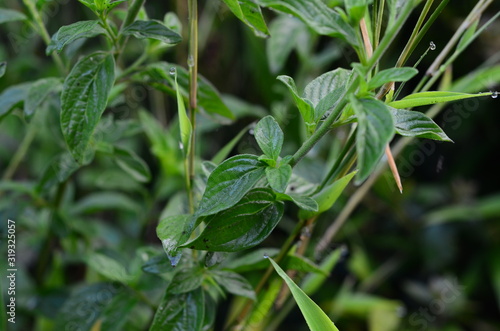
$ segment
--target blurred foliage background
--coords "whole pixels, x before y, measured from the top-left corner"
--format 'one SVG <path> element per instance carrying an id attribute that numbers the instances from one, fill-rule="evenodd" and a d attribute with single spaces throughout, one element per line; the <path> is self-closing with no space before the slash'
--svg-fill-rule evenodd
<path id="1" fill-rule="evenodd" d="M 395 311 L 402 330 L 500 330 L 500 196 L 497 154 L 500 141 L 500 99 L 484 98 L 476 101 L 447 104 L 436 119 L 455 144 L 421 140 L 411 143 L 397 160 L 404 186 L 404 194 L 398 192 L 389 173 L 384 173 L 346 222 L 322 256 L 338 247 L 345 247 L 341 260 L 314 299 L 328 307 L 341 330 L 366 330 L 368 321 L 391 318 L 379 310 L 389 307 Z M 278 74 L 293 76 L 300 89 L 321 73 L 356 62 L 355 54 L 343 42 L 306 33 L 298 36 L 296 44 L 284 60 L 272 62 L 272 39 L 258 39 L 218 0 L 200 1 L 200 72 L 223 94 L 228 105 L 237 115 L 237 121 L 225 123 L 204 117 L 200 122 L 200 142 L 197 147 L 202 159 L 209 159 L 245 126 L 270 113 L 277 118 L 285 132 L 285 150 L 295 151 L 303 134 L 299 125 L 299 116 L 284 86 L 275 79 Z M 155 235 L 155 226 L 162 209 L 182 185 L 173 150 L 169 173 L 165 174 L 150 150 L 147 137 L 141 132 L 125 140 L 151 166 L 153 181 L 143 185 L 123 176 L 104 156 L 77 173 L 64 198 L 79 200 L 96 191 L 121 192 L 123 198 L 112 208 L 86 208 L 84 201 L 78 205 L 86 214 L 70 227 L 63 218 L 57 238 L 84 237 L 94 249 L 113 250 L 126 259 L 142 246 L 161 246 Z M 39 255 L 44 243 L 48 214 L 40 211 L 39 201 L 0 188 L 0 219 L 16 219 L 19 263 L 27 267 L 18 276 L 20 330 L 42 325 L 35 319 L 54 317 L 71 287 L 90 277 L 86 264 L 70 252 L 78 252 L 78 248 L 67 246 L 75 242 L 60 239 L 51 248 L 52 269 L 42 279 L 37 270 Z M 0 91 L 13 84 L 58 74 L 41 40 L 27 24 L 14 22 L 0 25 L 0 61 L 8 61 L 8 71 L 0 80 Z M 65 147 L 55 145 L 53 137 L 61 135 L 57 121 L 48 113 L 28 153 L 12 178 L 18 182 L 35 181 L 41 178 L 56 150 Z M 138 85 L 126 90 L 121 104 L 107 110 L 122 119 L 137 119 L 137 109 L 148 109 L 167 126 L 176 115 L 175 99 L 145 86 Z M 496 65 L 500 62 L 500 22 L 496 22 L 454 63 L 452 76 L 459 78 L 487 62 Z M 408 63 L 415 63 L 431 41 L 442 48 L 476 1 L 452 1 Z M 90 13 L 75 0 L 40 1 L 49 33 L 55 33 L 60 26 L 91 18 Z M 3 173 L 25 134 L 22 119 L 11 115 L 0 122 L 0 168 Z M 341 128 L 338 133 L 317 146 L 297 169 L 305 177 L 316 182 L 343 133 Z M 146 10 L 149 17 L 162 20 L 166 12 L 175 11 L 182 21 L 186 35 L 187 8 L 184 1 L 147 1 Z M 314 247 L 356 189 L 352 184 L 332 210 L 322 216 L 312 234 L 309 256 L 314 256 Z M 296 210 L 288 206 L 286 216 L 264 246 L 279 247 L 292 227 Z M 384 57 L 382 67 L 390 67 L 394 64 L 410 33 L 413 16 L 394 47 Z M 160 55 L 158 59 L 186 66 L 187 45 L 183 43 Z M 251 134 L 246 134 L 236 148 L 239 154 L 258 149 Z M 76 43 L 68 52 L 76 51 L 80 47 L 90 50 L 102 47 L 100 38 Z M 292 312 L 276 330 L 295 329 L 300 316 Z M 128 47 L 123 64 L 132 63 L 142 47 L 139 43 Z M 0 7 L 24 10 L 20 1 L 1 0 Z M 434 59 L 431 51 L 419 66 L 422 74 Z M 500 4 L 497 0 L 485 15 L 485 19 L 500 10 Z M 265 10 L 264 14 L 272 23 L 277 13 Z M 483 89 L 499 90 L 498 84 L 491 84 Z M 224 316 L 226 305 L 222 305 L 218 315 Z M 405 89 L 408 94 L 414 86 L 410 82 Z M 281 27 L 270 23 L 271 32 Z M 6 229 L 2 220 L 2 238 Z M 70 219 L 73 211 L 67 210 Z"/>

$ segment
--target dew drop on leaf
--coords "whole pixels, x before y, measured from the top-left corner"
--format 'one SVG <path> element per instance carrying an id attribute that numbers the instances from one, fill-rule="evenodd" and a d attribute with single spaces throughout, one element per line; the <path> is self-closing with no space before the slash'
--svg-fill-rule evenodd
<path id="1" fill-rule="evenodd" d="M 498 98 L 498 93 L 499 92 L 496 91 L 492 92 L 492 93 L 491 97 L 495 99 Z"/>
<path id="2" fill-rule="evenodd" d="M 264 253 L 263 257 L 267 259 L 268 257 L 269 259 L 269 255 L 266 253 Z"/>
<path id="3" fill-rule="evenodd" d="M 194 67 L 194 59 L 193 55 L 189 55 L 187 61 L 187 65 L 190 67 Z"/>
<path id="4" fill-rule="evenodd" d="M 175 67 L 171 67 L 169 71 L 169 74 L 173 76 L 174 75 L 176 74 L 176 68 Z"/>
<path id="5" fill-rule="evenodd" d="M 436 46 L 434 42 L 432 40 L 429 45 L 429 49 L 431 50 L 435 50 L 436 48 Z"/>

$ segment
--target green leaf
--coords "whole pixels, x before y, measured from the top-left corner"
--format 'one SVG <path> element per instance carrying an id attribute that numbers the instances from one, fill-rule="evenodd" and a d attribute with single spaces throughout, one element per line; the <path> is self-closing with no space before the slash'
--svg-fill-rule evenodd
<path id="1" fill-rule="evenodd" d="M 150 328 L 150 331 L 180 330 L 201 331 L 203 324 L 205 312 L 205 301 L 203 289 L 199 288 L 188 293 L 176 294 L 172 294 L 167 291 L 155 314 L 153 322 Z"/>
<path id="2" fill-rule="evenodd" d="M 228 269 L 235 272 L 241 273 L 255 270 L 264 269 L 268 266 L 267 265 L 266 261 L 262 258 L 264 255 L 268 256 L 273 257 L 278 255 L 280 250 L 276 248 L 261 248 L 245 254 L 234 259 L 228 262 L 224 267 L 224 269 Z"/>
<path id="3" fill-rule="evenodd" d="M 181 144 L 181 148 L 185 157 L 190 154 L 191 145 L 192 131 L 193 131 L 191 122 L 187 114 L 183 98 L 180 91 L 179 86 L 177 82 L 177 77 L 175 77 L 175 84 L 177 103 L 179 122 L 180 126 Z"/>
<path id="4" fill-rule="evenodd" d="M 500 65 L 490 67 L 482 68 L 470 73 L 463 77 L 453 82 L 453 83 L 450 89 L 453 91 L 459 91 L 469 93 L 474 93 L 479 91 L 484 90 L 489 88 L 489 86 L 494 86 L 500 84 Z"/>
<path id="5" fill-rule="evenodd" d="M 59 90 L 62 85 L 60 78 L 44 78 L 46 79 L 41 79 L 33 83 L 30 87 L 25 98 L 24 107 L 24 114 L 27 120 L 31 119 L 35 111 L 41 104 L 45 99 L 51 92 Z"/>
<path id="6" fill-rule="evenodd" d="M 409 95 L 402 99 L 388 103 L 389 106 L 397 109 L 410 108 L 421 106 L 429 105 L 438 103 L 454 101 L 465 99 L 491 95 L 491 93 L 470 94 L 457 92 L 435 91 L 430 92 L 422 92 Z"/>
<path id="7" fill-rule="evenodd" d="M 379 87 L 387 83 L 392 82 L 405 82 L 409 80 L 418 74 L 418 70 L 414 68 L 408 67 L 401 68 L 392 68 L 380 71 L 369 81 L 368 85 L 368 89 L 371 90 Z"/>
<path id="8" fill-rule="evenodd" d="M 204 275 L 203 274 L 203 270 L 199 267 L 195 267 L 193 268 L 188 268 L 182 269 L 176 272 L 172 280 L 169 285 L 168 289 L 168 293 L 176 294 L 180 294 L 190 292 L 200 287 L 202 283 Z"/>
<path id="9" fill-rule="evenodd" d="M 358 24 L 360 20 L 364 17 L 366 10 L 367 6 L 373 1 L 371 0 L 345 0 L 345 2 L 346 10 L 352 23 L 354 26 Z"/>
<path id="10" fill-rule="evenodd" d="M 97 253 L 93 252 L 88 255 L 86 259 L 87 265 L 100 274 L 112 280 L 124 283 L 127 283 L 134 278 L 128 273 L 126 269 L 121 263 L 114 259 L 101 253 Z"/>
<path id="11" fill-rule="evenodd" d="M 137 20 L 126 27 L 123 31 L 123 35 L 132 35 L 139 39 L 155 39 L 163 42 L 170 45 L 174 45 L 179 43 L 182 41 L 182 37 L 176 32 L 172 30 L 165 26 L 162 22 L 154 20 L 150 20 L 146 21 L 142 20 Z"/>
<path id="12" fill-rule="evenodd" d="M 280 267 L 280 266 L 269 257 L 269 260 L 279 275 L 287 284 L 304 317 L 311 331 L 339 331 L 334 324 L 318 305 L 306 295 Z"/>
<path id="13" fill-rule="evenodd" d="M 288 185 L 292 173 L 292 169 L 289 164 L 285 164 L 278 167 L 279 168 L 270 167 L 266 167 L 265 171 L 268 182 L 272 189 L 278 192 L 283 193 Z"/>
<path id="14" fill-rule="evenodd" d="M 310 101 L 299 96 L 294 80 L 290 77 L 285 75 L 281 75 L 276 78 L 284 83 L 292 94 L 296 105 L 299 110 L 307 128 L 310 135 L 314 130 L 315 126 L 314 115 L 314 107 Z"/>
<path id="15" fill-rule="evenodd" d="M 165 14 L 164 19 L 164 24 L 166 27 L 180 35 L 182 35 L 182 24 L 177 15 L 173 12 L 169 12 Z"/>
<path id="16" fill-rule="evenodd" d="M 104 309 L 101 315 L 102 324 L 101 325 L 101 330 L 112 331 L 119 331 L 124 329 L 128 319 L 123 316 L 129 316 L 132 310 L 137 304 L 139 300 L 136 296 L 131 296 L 128 292 L 123 291 L 118 293 Z"/>
<path id="17" fill-rule="evenodd" d="M 250 129 L 250 125 L 243 129 L 229 142 L 222 148 L 218 151 L 216 155 L 212 158 L 211 162 L 212 162 L 217 165 L 221 163 L 229 154 L 244 135 Z"/>
<path id="18" fill-rule="evenodd" d="M 392 115 L 385 104 L 378 100 L 372 99 L 356 99 L 352 96 L 351 103 L 358 120 L 358 126 L 356 138 L 356 148 L 358 156 L 358 164 L 359 170 L 356 182 L 360 183 L 366 179 L 372 172 L 378 163 L 384 153 L 386 145 L 390 142 L 395 132 Z"/>
<path id="19" fill-rule="evenodd" d="M 8 87 L 8 88 L 3 91 L 0 95 L 0 121 L 11 112 L 14 108 L 22 103 L 25 99 L 30 87 L 33 82 L 27 82 L 29 83 L 24 83 Z"/>
<path id="20" fill-rule="evenodd" d="M 71 214 L 76 215 L 88 213 L 93 213 L 105 210 L 117 210 L 125 212 L 126 211 L 138 214 L 141 209 L 140 204 L 123 193 L 109 191 L 107 192 L 98 192 L 92 193 L 83 198 L 71 207 Z"/>
<path id="21" fill-rule="evenodd" d="M 63 26 L 53 35 L 51 39 L 51 43 L 47 46 L 46 53 L 48 55 L 55 51 L 60 53 L 65 46 L 70 43 L 78 39 L 83 38 L 89 38 L 94 37 L 98 35 L 106 33 L 105 29 L 99 25 L 99 21 L 95 20 L 91 20 L 87 21 L 80 21 L 69 25 Z"/>
<path id="22" fill-rule="evenodd" d="M 318 205 L 316 201 L 312 198 L 308 196 L 301 194 L 293 193 L 287 194 L 281 193 L 277 193 L 277 197 L 279 200 L 290 201 L 294 202 L 301 210 L 303 210 L 315 212 L 318 210 Z"/>
<path id="23" fill-rule="evenodd" d="M 283 203 L 276 201 L 273 192 L 268 189 L 259 188 L 249 192 L 243 197 L 239 203 L 230 208 L 213 215 L 209 216 L 204 219 L 206 226 L 201 234 L 196 238 L 180 246 L 194 249 L 212 251 L 222 251 L 231 252 L 243 250 L 254 246 L 263 241 L 272 231 L 281 219 L 284 210 Z"/>
<path id="24" fill-rule="evenodd" d="M 255 301 L 256 299 L 256 295 L 254 290 L 249 282 L 242 276 L 235 272 L 229 271 L 217 270 L 210 272 L 219 285 L 228 292 L 235 295 L 245 297 Z"/>
<path id="25" fill-rule="evenodd" d="M 285 13 L 294 15 L 302 20 L 314 30 L 318 34 L 331 36 L 340 38 L 352 45 L 357 46 L 357 39 L 353 28 L 346 23 L 339 14 L 325 4 L 320 0 L 257 0 L 257 3 L 264 7 L 267 7 L 281 11 Z"/>
<path id="26" fill-rule="evenodd" d="M 61 97 L 61 116 L 60 120 L 64 138 L 74 158 L 80 163 L 82 163 L 94 130 L 99 122 L 100 118 L 106 107 L 108 96 L 114 82 L 114 57 L 110 54 L 101 52 L 97 52 L 89 55 L 77 62 L 65 80 L 63 90 Z"/>
<path id="27" fill-rule="evenodd" d="M 339 197 L 356 173 L 356 171 L 354 171 L 341 178 L 329 185 L 325 187 L 319 192 L 314 195 L 313 198 L 317 203 L 318 207 L 317 211 L 313 212 L 302 210 L 299 213 L 299 217 L 302 219 L 308 219 L 320 214 L 330 209 Z"/>
<path id="28" fill-rule="evenodd" d="M 255 128 L 254 133 L 256 140 L 259 146 L 266 156 L 276 161 L 280 155 L 283 143 L 284 137 L 283 133 L 278 123 L 273 117 L 269 115 L 260 120 L 257 124 Z"/>
<path id="29" fill-rule="evenodd" d="M 206 189 L 203 195 L 198 209 L 196 213 L 199 216 L 214 214 L 220 211 L 234 206 L 265 174 L 265 164 L 259 161 L 256 155 L 242 154 L 230 158 L 221 163 L 209 176 Z"/>
<path id="30" fill-rule="evenodd" d="M 390 107 L 391 112 L 394 120 L 396 131 L 399 134 L 403 136 L 424 138 L 433 139 L 435 140 L 453 142 L 438 125 L 430 118 L 424 114 L 417 111 L 412 111 L 401 109 L 397 109 Z"/>
<path id="31" fill-rule="evenodd" d="M 137 181 L 142 182 L 148 182 L 151 178 L 151 173 L 149 168 L 146 162 L 136 154 L 132 151 L 127 149 L 118 147 L 114 147 L 113 151 L 114 153 L 114 160 L 118 166 L 133 178 Z"/>
<path id="32" fill-rule="evenodd" d="M 154 87 L 168 93 L 175 89 L 175 78 L 170 73 L 171 68 L 175 68 L 177 75 L 177 80 L 184 98 L 188 98 L 189 82 L 189 72 L 181 66 L 165 63 L 167 62 L 160 62 L 149 65 L 144 72 L 151 80 L 152 77 L 155 81 Z M 198 88 L 197 93 L 198 105 L 205 111 L 210 114 L 216 114 L 230 119 L 234 119 L 234 115 L 232 113 L 222 100 L 220 95 L 216 88 L 206 79 L 202 76 L 198 74 Z M 170 88 L 165 86 L 166 81 L 170 84 Z"/>
<path id="33" fill-rule="evenodd" d="M 300 44 L 310 44 L 310 35 L 306 26 L 303 22 L 296 18 L 285 15 L 280 15 L 271 22 L 269 27 L 271 36 L 266 42 L 266 52 L 270 69 L 273 74 L 281 70 L 285 64 L 288 57 L 292 50 Z"/>
<path id="34" fill-rule="evenodd" d="M 328 110 L 334 108 L 345 89 L 345 87 L 351 75 L 351 71 L 340 68 L 325 73 L 316 78 L 307 85 L 304 90 L 304 99 L 310 101 L 314 108 L 314 113 L 313 120 L 316 124 Z"/>
<path id="35" fill-rule="evenodd" d="M 260 8 L 257 4 L 250 0 L 223 0 L 236 17 L 239 19 L 252 29 L 256 36 L 265 38 L 269 37 L 269 32 L 261 12 Z"/>
<path id="36" fill-rule="evenodd" d="M 18 11 L 9 9 L 1 8 L 0 9 L 0 24 L 2 23 L 9 22 L 13 21 L 26 20 L 27 18 L 24 14 Z"/>
<path id="37" fill-rule="evenodd" d="M 80 165 L 77 163 L 69 152 L 65 152 L 58 155 L 51 160 L 46 168 L 43 172 L 39 181 L 36 188 L 37 192 L 41 192 L 49 190 L 53 185 L 66 181 L 76 170 L 80 168 Z"/>
<path id="38" fill-rule="evenodd" d="M 339 261 L 344 250 L 342 247 L 336 249 L 329 253 L 327 257 L 324 258 L 319 267 L 324 273 L 320 273 L 310 274 L 305 277 L 302 283 L 302 288 L 304 292 L 310 295 L 316 292 L 323 284 L 328 278 L 325 274 L 328 275 L 333 269 L 337 263 Z"/>
<path id="39" fill-rule="evenodd" d="M 0 78 L 4 76 L 6 70 L 7 64 L 7 62 L 3 61 L 4 62 L 0 62 Z"/>
<path id="40" fill-rule="evenodd" d="M 468 46 L 468 42 L 473 38 L 476 31 L 479 23 L 479 19 L 476 19 L 469 27 L 462 36 L 457 46 L 456 51 L 457 52 L 461 52 L 465 48 Z"/>
<path id="41" fill-rule="evenodd" d="M 181 255 L 177 248 L 182 244 L 186 242 L 194 229 L 195 228 L 197 219 L 192 215 L 172 215 L 162 219 L 161 219 L 156 229 L 157 236 L 161 240 L 164 250 L 171 262 L 171 266 L 175 266 L 179 262 Z"/>

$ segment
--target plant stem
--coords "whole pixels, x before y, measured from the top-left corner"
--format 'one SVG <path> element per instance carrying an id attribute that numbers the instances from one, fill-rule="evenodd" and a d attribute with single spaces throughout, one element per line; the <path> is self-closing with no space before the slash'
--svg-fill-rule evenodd
<path id="1" fill-rule="evenodd" d="M 32 122 L 29 126 L 27 131 L 23 138 L 23 139 L 20 145 L 17 149 L 14 155 L 11 159 L 6 170 L 2 177 L 3 182 L 11 179 L 19 165 L 21 163 L 29 149 L 30 146 L 36 135 L 37 127 L 36 123 Z"/>
<path id="2" fill-rule="evenodd" d="M 34 1 L 30 0 L 23 0 L 23 2 L 26 6 L 30 14 L 33 19 L 31 22 L 35 31 L 41 36 L 47 46 L 51 43 L 51 38 L 40 15 L 40 13 L 36 8 Z M 52 52 L 51 56 L 53 59 L 60 73 L 64 75 L 66 72 L 65 66 L 61 58 L 58 53 Z"/>
<path id="3" fill-rule="evenodd" d="M 191 142 L 191 148 L 189 156 L 189 177 L 191 182 L 193 180 L 195 173 L 194 160 L 195 162 L 196 122 L 197 98 L 198 61 L 198 15 L 197 0 L 188 0 L 189 24 L 189 52 L 188 56 L 189 78 L 189 115 L 193 130 L 192 129 Z"/>

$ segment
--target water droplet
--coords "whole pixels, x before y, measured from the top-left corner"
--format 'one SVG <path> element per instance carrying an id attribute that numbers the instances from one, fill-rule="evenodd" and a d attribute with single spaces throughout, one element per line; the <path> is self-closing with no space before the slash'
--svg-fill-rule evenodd
<path id="1" fill-rule="evenodd" d="M 254 129 L 250 129 L 249 132 L 250 135 L 254 135 Z"/>
<path id="2" fill-rule="evenodd" d="M 498 98 L 498 93 L 499 92 L 496 91 L 492 92 L 492 93 L 491 97 L 495 99 Z"/>
<path id="3" fill-rule="evenodd" d="M 266 253 L 264 253 L 263 257 L 267 259 L 268 257 L 269 259 L 269 255 Z"/>
<path id="4" fill-rule="evenodd" d="M 182 253 L 175 250 L 176 245 L 177 247 L 177 242 L 168 239 L 164 239 L 163 241 L 162 239 L 162 245 L 167 256 L 173 268 L 174 267 L 176 266 L 180 260 L 182 256 Z"/>
<path id="5" fill-rule="evenodd" d="M 194 65 L 194 57 L 191 55 L 189 55 L 187 60 L 187 64 L 189 67 L 193 67 Z"/>
<path id="6" fill-rule="evenodd" d="M 434 50 L 436 49 L 436 46 L 434 42 L 432 40 L 429 45 L 429 49 L 433 51 Z"/>
<path id="7" fill-rule="evenodd" d="M 90 61 L 94 62 L 92 61 L 94 61 L 93 57 L 90 57 Z"/>
<path id="8" fill-rule="evenodd" d="M 180 150 L 183 150 L 184 148 L 184 146 L 182 142 L 179 142 L 179 146 Z"/>
<path id="9" fill-rule="evenodd" d="M 173 76 L 174 75 L 176 74 L 176 69 L 175 67 L 171 67 L 169 70 L 169 74 Z"/>

